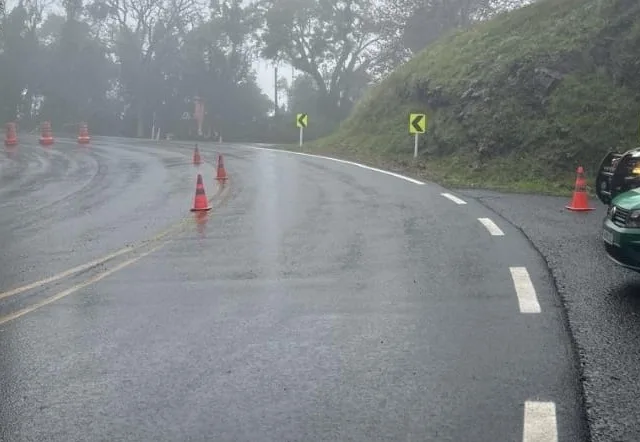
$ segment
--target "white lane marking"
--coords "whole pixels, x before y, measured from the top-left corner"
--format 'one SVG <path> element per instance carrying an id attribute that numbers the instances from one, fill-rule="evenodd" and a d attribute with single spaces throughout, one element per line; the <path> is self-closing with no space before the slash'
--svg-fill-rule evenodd
<path id="1" fill-rule="evenodd" d="M 556 414 L 556 407 L 554 402 L 546 402 L 526 401 L 524 411 L 523 442 L 558 442 Z"/>
<path id="2" fill-rule="evenodd" d="M 518 298 L 520 311 L 522 313 L 540 313 L 541 309 L 537 297 L 536 293 L 528 272 L 525 267 L 510 267 L 510 271 Z"/>
<path id="3" fill-rule="evenodd" d="M 468 204 L 465 201 L 449 193 L 441 193 L 442 196 L 450 200 L 459 205 L 461 205 Z"/>
<path id="4" fill-rule="evenodd" d="M 483 224 L 492 236 L 504 236 L 504 233 L 491 219 L 487 218 L 478 218 L 478 221 Z"/>
<path id="5" fill-rule="evenodd" d="M 425 185 L 425 183 L 416 179 L 412 178 L 392 172 L 368 166 L 358 163 L 350 161 L 324 156 L 305 153 L 285 150 L 251 146 L 247 145 L 241 145 L 242 147 L 257 150 L 261 150 L 275 152 L 281 152 L 303 156 L 314 158 L 318 158 L 359 167 L 364 169 L 381 173 L 401 179 L 419 185 Z"/>

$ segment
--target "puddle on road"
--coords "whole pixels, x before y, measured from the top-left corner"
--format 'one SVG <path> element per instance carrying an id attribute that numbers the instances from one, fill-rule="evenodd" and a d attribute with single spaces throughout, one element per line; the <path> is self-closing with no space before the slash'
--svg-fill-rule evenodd
<path id="1" fill-rule="evenodd" d="M 196 229 L 201 238 L 206 238 L 206 230 L 209 219 L 209 212 L 197 212 L 194 214 L 194 218 L 196 225 Z"/>

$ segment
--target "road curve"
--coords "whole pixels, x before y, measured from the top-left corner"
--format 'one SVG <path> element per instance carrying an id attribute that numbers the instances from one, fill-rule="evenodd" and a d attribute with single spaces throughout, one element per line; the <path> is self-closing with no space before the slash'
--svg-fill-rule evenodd
<path id="1" fill-rule="evenodd" d="M 86 151 L 72 143 L 59 143 L 50 152 L 37 145 L 21 145 L 18 158 L 5 157 L 0 164 L 0 353 L 0 383 L 4 400 L 0 403 L 0 440 L 218 440 L 277 441 L 292 440 L 587 441 L 578 371 L 561 308 L 541 258 L 519 232 L 481 205 L 432 184 L 421 184 L 350 164 L 239 145 L 200 145 L 204 158 L 212 162 L 222 152 L 231 179 L 224 197 L 205 218 L 182 224 L 192 202 L 195 172 L 189 145 L 98 138 Z M 3 293 L 103 257 L 129 244 L 132 249 L 106 262 L 4 298 Z M 201 166 L 209 190 L 214 191 L 213 166 Z M 162 239 L 140 243 L 175 225 L 181 226 Z"/>

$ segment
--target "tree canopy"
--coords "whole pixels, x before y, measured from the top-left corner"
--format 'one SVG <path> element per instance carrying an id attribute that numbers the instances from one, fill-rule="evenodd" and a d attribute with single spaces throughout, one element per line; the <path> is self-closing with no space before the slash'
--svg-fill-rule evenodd
<path id="1" fill-rule="evenodd" d="M 194 98 L 199 97 L 205 105 L 204 128 L 207 133 L 225 133 L 228 139 L 264 136 L 280 121 L 296 135 L 292 118 L 283 116 L 302 111 L 325 123 L 328 131 L 344 120 L 366 89 L 449 29 L 470 25 L 502 10 L 520 6 L 525 0 L 256 0 L 252 2 L 233 0 L 20 0 L 13 8 L 0 12 L 0 121 L 18 121 L 21 127 L 35 127 L 40 121 L 49 120 L 57 127 L 69 127 L 86 120 L 94 133 L 149 137 L 153 126 L 183 136 L 193 136 Z M 278 110 L 259 86 L 254 66 L 258 58 L 293 67 L 297 73 L 292 79 L 275 78 L 273 87 L 286 102 L 278 104 Z"/>

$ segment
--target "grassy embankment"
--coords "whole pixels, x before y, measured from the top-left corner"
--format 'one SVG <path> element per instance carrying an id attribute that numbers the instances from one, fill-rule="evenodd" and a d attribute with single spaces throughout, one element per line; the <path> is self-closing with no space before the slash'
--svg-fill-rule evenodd
<path id="1" fill-rule="evenodd" d="M 336 133 L 304 146 L 303 151 L 340 157 L 411 174 L 454 187 L 475 187 L 569 195 L 574 185 L 576 166 L 583 165 L 591 179 L 603 155 L 611 149 L 624 150 L 637 146 L 640 114 L 640 2 L 632 0 L 542 0 L 536 4 L 508 13 L 470 29 L 444 38 L 427 48 L 370 91 Z M 408 132 L 409 112 L 426 112 L 429 117 L 429 133 L 421 137 L 419 159 L 413 160 L 413 138 Z"/>

